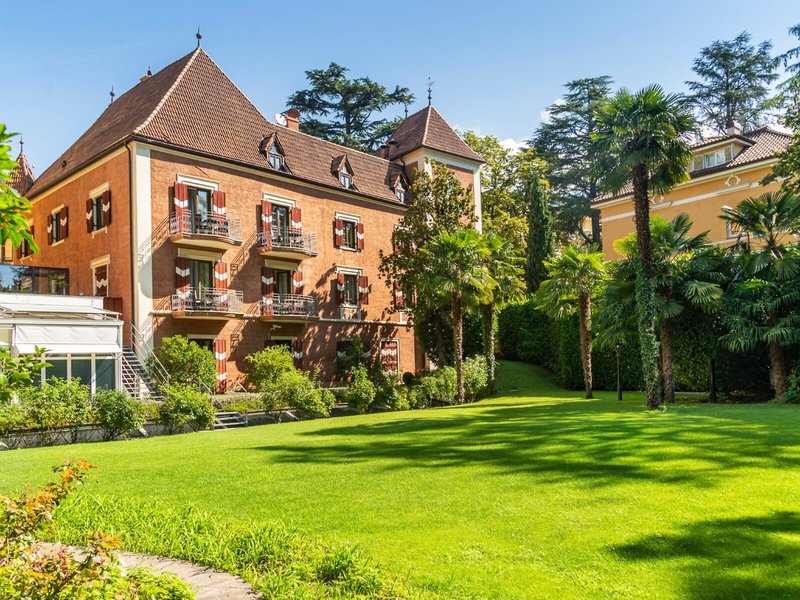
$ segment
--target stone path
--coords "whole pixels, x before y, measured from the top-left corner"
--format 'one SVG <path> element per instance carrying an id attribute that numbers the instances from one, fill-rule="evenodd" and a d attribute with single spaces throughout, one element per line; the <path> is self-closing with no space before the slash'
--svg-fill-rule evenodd
<path id="1" fill-rule="evenodd" d="M 175 574 L 181 579 L 194 587 L 197 595 L 197 600 L 214 600 L 222 598 L 226 600 L 255 600 L 260 597 L 252 591 L 250 585 L 237 576 L 208 567 L 180 560 L 125 552 L 119 552 L 120 563 L 125 567 L 147 567 L 159 572 L 169 572 Z"/>
<path id="2" fill-rule="evenodd" d="M 194 588 L 197 600 L 214 600 L 222 598 L 226 600 L 256 600 L 260 598 L 244 580 L 237 576 L 205 566 L 170 558 L 153 556 L 127 552 L 117 552 L 121 565 L 126 568 L 141 567 L 147 567 L 157 572 L 169 572 L 174 574 Z M 76 557 L 81 558 L 84 554 L 82 549 L 78 547 L 68 547 Z M 42 546 L 57 547 L 59 544 L 43 543 Z"/>

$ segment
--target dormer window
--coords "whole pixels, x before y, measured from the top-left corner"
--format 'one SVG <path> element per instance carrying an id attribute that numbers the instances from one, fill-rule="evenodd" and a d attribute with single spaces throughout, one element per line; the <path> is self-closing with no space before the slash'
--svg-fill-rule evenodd
<path id="1" fill-rule="evenodd" d="M 268 161 L 271 167 L 276 170 L 284 170 L 284 157 L 278 145 L 274 143 L 270 148 L 268 154 Z"/>
<path id="2" fill-rule="evenodd" d="M 403 186 L 401 182 L 398 181 L 394 188 L 394 192 L 396 197 L 400 202 L 405 203 L 406 199 L 406 190 Z"/>
<path id="3" fill-rule="evenodd" d="M 347 170 L 346 166 L 343 166 L 339 172 L 339 179 L 342 186 L 346 189 L 351 189 L 352 185 L 352 176 Z"/>
<path id="4" fill-rule="evenodd" d="M 710 168 L 724 164 L 732 160 L 735 154 L 734 144 L 728 146 L 712 152 L 708 152 L 694 156 L 690 171 L 695 171 Z"/>

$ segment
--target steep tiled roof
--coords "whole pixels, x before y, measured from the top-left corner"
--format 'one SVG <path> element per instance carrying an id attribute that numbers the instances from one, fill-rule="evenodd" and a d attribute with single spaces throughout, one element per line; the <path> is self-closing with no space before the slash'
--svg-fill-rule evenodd
<path id="1" fill-rule="evenodd" d="M 332 160 L 343 153 L 344 147 L 269 122 L 202 49 L 199 48 L 137 85 L 114 101 L 100 117 L 35 183 L 31 195 L 41 192 L 113 147 L 133 137 L 173 146 L 254 167 L 269 170 L 268 160 L 260 150 L 263 138 L 276 134 L 292 176 L 331 187 L 342 188 L 331 168 Z M 346 148 L 348 158 L 359 193 L 396 203 L 396 198 L 389 185 L 401 167 L 385 159 Z"/>
<path id="2" fill-rule="evenodd" d="M 730 140 L 744 141 L 750 144 L 729 161 L 723 164 L 708 168 L 695 170 L 689 174 L 692 179 L 773 158 L 776 154 L 786 149 L 792 138 L 790 134 L 778 131 L 769 127 L 763 127 L 740 135 L 732 136 L 716 136 L 710 139 L 705 139 L 692 145 L 693 149 L 699 150 L 714 143 Z M 628 184 L 616 193 L 601 195 L 592 202 L 598 203 L 626 196 L 632 194 L 632 186 Z"/>
<path id="3" fill-rule="evenodd" d="M 479 162 L 484 162 L 482 158 L 465 143 L 431 105 L 403 120 L 390 138 L 397 142 L 390 150 L 389 160 L 405 154 L 422 147 L 438 150 L 456 156 Z"/>
<path id="4" fill-rule="evenodd" d="M 11 187 L 16 190 L 19 194 L 24 196 L 34 183 L 34 177 L 32 168 L 27 158 L 21 150 L 16 160 L 17 166 L 11 174 Z"/>

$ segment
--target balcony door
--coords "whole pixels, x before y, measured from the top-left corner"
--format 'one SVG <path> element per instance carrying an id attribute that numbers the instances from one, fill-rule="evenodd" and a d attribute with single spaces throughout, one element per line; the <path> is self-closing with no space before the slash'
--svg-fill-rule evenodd
<path id="1" fill-rule="evenodd" d="M 274 270 L 274 291 L 278 294 L 283 295 L 292 293 L 292 272 L 288 270 Z"/>
<path id="2" fill-rule="evenodd" d="M 190 286 L 194 289 L 196 294 L 200 294 L 204 290 L 214 288 L 214 263 L 210 261 L 198 260 L 190 260 Z"/>
<path id="3" fill-rule="evenodd" d="M 189 213 L 192 233 L 203 233 L 211 228 L 210 218 L 213 214 L 212 203 L 212 194 L 211 190 L 200 188 L 188 187 L 189 207 Z"/>

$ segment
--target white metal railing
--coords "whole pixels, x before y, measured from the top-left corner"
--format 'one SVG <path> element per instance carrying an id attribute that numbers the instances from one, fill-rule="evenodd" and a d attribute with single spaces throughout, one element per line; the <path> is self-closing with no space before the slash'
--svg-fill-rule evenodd
<path id="1" fill-rule="evenodd" d="M 274 249 L 299 251 L 311 255 L 317 255 L 316 233 L 310 231 L 306 231 L 300 228 L 284 227 L 271 227 L 270 232 L 266 232 L 262 231 L 258 232 L 258 244 L 261 248 L 267 245 L 267 235 L 269 235 L 270 246 Z"/>
<path id="2" fill-rule="evenodd" d="M 171 299 L 172 311 L 177 312 L 209 312 L 232 313 L 243 313 L 243 292 L 239 290 L 234 290 L 218 288 L 187 288 L 183 290 L 176 290 Z"/>
<path id="3" fill-rule="evenodd" d="M 260 303 L 261 313 L 262 316 L 293 316 L 310 318 L 316 316 L 316 304 L 314 298 L 308 295 L 288 294 L 273 294 L 263 297 Z"/>
<path id="4" fill-rule="evenodd" d="M 202 235 L 239 241 L 243 240 L 241 220 L 231 219 L 223 216 L 209 215 L 205 216 L 198 214 L 184 213 L 179 217 L 173 214 L 170 218 L 170 234 L 177 234 Z"/>

